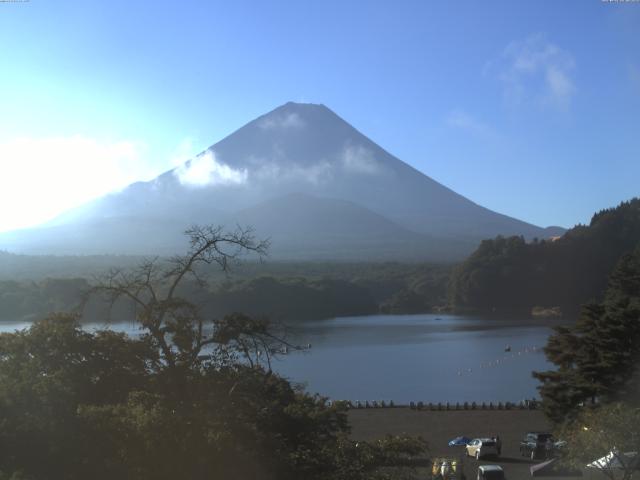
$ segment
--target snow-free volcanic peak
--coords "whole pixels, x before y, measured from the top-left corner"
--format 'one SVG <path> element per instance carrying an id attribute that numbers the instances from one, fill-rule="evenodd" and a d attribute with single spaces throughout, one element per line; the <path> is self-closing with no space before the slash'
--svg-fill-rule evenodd
<path id="1" fill-rule="evenodd" d="M 244 219 L 259 224 L 258 235 L 272 237 L 273 256 L 303 258 L 376 259 L 415 259 L 448 260 L 461 258 L 472 251 L 480 240 L 501 234 L 545 238 L 553 232 L 486 209 L 451 190 L 387 152 L 324 105 L 289 102 L 251 121 L 183 165 L 147 182 L 138 182 L 117 193 L 109 195 L 64 215 L 50 224 L 37 229 L 12 232 L 0 235 L 0 247 L 13 251 L 47 253 L 172 253 L 185 248 L 179 233 L 192 223 L 234 225 Z M 332 216 L 336 219 L 329 232 L 324 227 Z M 291 202 L 297 203 L 294 216 L 286 205 Z"/>

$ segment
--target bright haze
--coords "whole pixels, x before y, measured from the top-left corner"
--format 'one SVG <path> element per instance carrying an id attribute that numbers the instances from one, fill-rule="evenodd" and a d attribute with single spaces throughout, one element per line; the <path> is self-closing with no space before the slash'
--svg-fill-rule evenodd
<path id="1" fill-rule="evenodd" d="M 163 184 L 155 178 L 170 179 L 190 193 L 187 208 L 197 219 L 230 220 L 229 212 L 241 212 L 247 221 L 268 217 L 251 210 L 261 208 L 283 215 L 278 194 L 305 194 L 296 201 L 325 212 L 352 212 L 365 227 L 353 238 L 397 231 L 403 245 L 420 244 L 455 233 L 459 255 L 481 236 L 500 233 L 545 236 L 541 227 L 587 222 L 593 212 L 638 194 L 640 138 L 640 7 L 636 4 L 593 1 L 483 2 L 131 2 L 118 0 L 107 2 L 50 2 L 0 3 L 0 122 L 1 201 L 0 230 L 7 231 L 54 222 L 83 220 L 85 226 L 104 218 L 135 222 L 132 212 L 116 208 L 117 201 L 128 205 L 134 191 Z M 244 125 L 291 101 L 279 127 L 287 129 L 287 153 L 297 158 L 279 158 L 273 134 L 267 152 L 257 142 L 224 158 L 224 139 Z M 337 126 L 343 120 L 364 136 L 349 143 L 352 133 L 330 145 L 332 158 L 321 157 L 322 139 L 311 143 L 308 130 L 325 124 L 308 118 L 308 109 L 294 110 L 302 105 L 323 105 Z M 218 200 L 199 216 L 205 191 Z M 360 191 L 368 184 L 388 189 L 377 193 Z M 391 182 L 399 170 L 407 173 L 400 185 Z M 220 191 L 243 191 L 221 200 Z M 404 184 L 406 199 L 393 190 Z M 443 204 L 417 205 L 426 198 Z M 451 192 L 451 196 L 434 197 L 436 191 Z M 386 177 L 379 185 L 365 179 Z M 348 206 L 325 203 L 331 201 L 350 202 Z M 135 199 L 151 198 L 146 190 Z M 295 134 L 307 142 L 298 146 Z"/>

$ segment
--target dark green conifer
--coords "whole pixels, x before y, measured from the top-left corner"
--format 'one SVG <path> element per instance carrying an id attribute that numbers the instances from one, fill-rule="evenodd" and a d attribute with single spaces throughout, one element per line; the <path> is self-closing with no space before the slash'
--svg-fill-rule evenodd
<path id="1" fill-rule="evenodd" d="M 539 389 L 542 396 L 545 411 L 552 420 L 560 422 L 577 414 L 579 404 L 608 402 L 628 397 L 634 389 L 632 380 L 637 371 L 640 354 L 640 244 L 633 253 L 624 255 L 611 275 L 609 285 L 603 303 L 585 305 L 579 319 L 573 327 L 557 327 L 545 350 L 548 359 L 558 367 L 555 371 L 534 372 L 534 376 L 543 382 Z"/>

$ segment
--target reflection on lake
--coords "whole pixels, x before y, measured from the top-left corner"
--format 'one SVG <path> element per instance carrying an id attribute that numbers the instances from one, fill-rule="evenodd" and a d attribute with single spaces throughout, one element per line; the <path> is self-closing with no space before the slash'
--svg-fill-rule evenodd
<path id="1" fill-rule="evenodd" d="M 551 368 L 542 351 L 551 330 L 551 323 L 446 315 L 425 314 L 346 317 L 300 324 L 290 329 L 290 341 L 301 345 L 312 344 L 312 349 L 281 356 L 273 362 L 274 370 L 296 382 L 304 382 L 308 390 L 336 399 L 365 400 L 392 400 L 398 404 L 412 401 L 451 402 L 516 401 L 537 396 L 536 383 L 530 371 Z M 110 328 L 135 334 L 140 331 L 132 323 L 113 323 Z M 0 331 L 11 331 L 29 326 L 29 323 L 0 323 Z M 87 330 L 103 328 L 105 324 L 87 324 Z M 511 352 L 504 352 L 507 345 L 511 346 Z"/>

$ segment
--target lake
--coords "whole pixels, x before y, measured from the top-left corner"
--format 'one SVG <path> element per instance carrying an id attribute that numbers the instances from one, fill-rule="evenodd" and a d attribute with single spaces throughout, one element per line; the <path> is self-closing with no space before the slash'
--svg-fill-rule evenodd
<path id="1" fill-rule="evenodd" d="M 542 351 L 555 322 L 526 319 L 502 319 L 468 316 L 423 314 L 419 315 L 383 315 L 339 318 L 304 323 L 290 328 L 290 341 L 302 345 L 311 344 L 311 349 L 280 356 L 273 363 L 273 369 L 295 382 L 304 383 L 309 391 L 335 399 L 393 401 L 400 404 L 412 401 L 437 402 L 481 402 L 516 401 L 537 397 L 537 381 L 531 377 L 531 370 L 545 370 L 551 368 Z M 137 327 L 130 323 L 113 323 L 110 328 L 134 334 L 138 333 Z M 11 331 L 29 326 L 29 323 L 0 323 L 0 331 Z M 104 324 L 87 324 L 86 329 L 104 328 Z M 505 352 L 505 346 L 511 346 L 511 352 Z"/>

